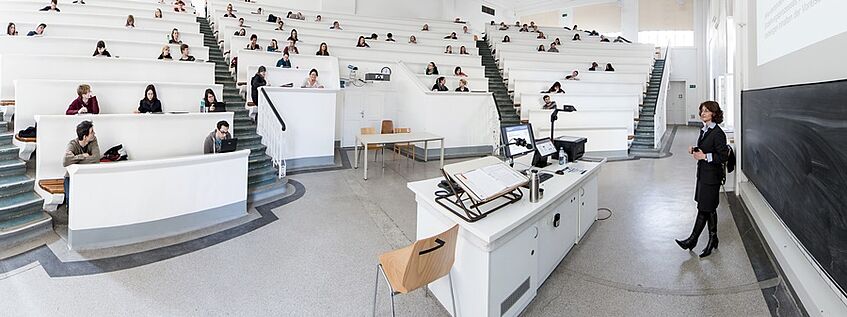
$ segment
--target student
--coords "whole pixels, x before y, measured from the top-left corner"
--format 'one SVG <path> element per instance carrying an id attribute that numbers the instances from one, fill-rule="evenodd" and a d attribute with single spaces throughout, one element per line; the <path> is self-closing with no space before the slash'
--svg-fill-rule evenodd
<path id="1" fill-rule="evenodd" d="M 566 76 L 565 79 L 568 80 L 580 80 L 578 77 L 579 73 L 577 70 L 573 70 L 572 73 L 572 74 Z"/>
<path id="2" fill-rule="evenodd" d="M 205 138 L 203 147 L 204 149 L 204 154 L 220 153 L 221 149 L 222 140 L 227 140 L 232 138 L 232 137 L 229 131 L 230 126 L 228 122 L 224 120 L 222 120 L 216 123 L 216 129 L 213 131 Z"/>
<path id="3" fill-rule="evenodd" d="M 457 39 L 457 35 L 456 32 L 453 32 L 449 35 L 444 37 L 444 39 Z"/>
<path id="4" fill-rule="evenodd" d="M 551 99 L 549 95 L 544 95 L 543 98 L 544 106 L 543 104 L 542 109 L 548 110 L 551 109 L 555 109 L 556 107 L 556 103 L 555 101 L 551 101 Z"/>
<path id="5" fill-rule="evenodd" d="M 277 62 L 276 67 L 289 68 L 291 68 L 291 63 L 289 59 L 289 53 L 287 52 L 283 52 L 283 57 Z"/>
<path id="6" fill-rule="evenodd" d="M 459 85 L 455 90 L 455 92 L 469 92 L 469 90 L 467 87 L 467 80 L 463 78 L 461 79 L 459 79 Z"/>
<path id="7" fill-rule="evenodd" d="M 174 12 L 185 12 L 185 2 L 181 0 L 176 0 L 173 5 L 174 5 Z"/>
<path id="8" fill-rule="evenodd" d="M 599 64 L 596 62 L 592 62 L 592 64 L 590 68 L 587 70 L 592 71 L 596 71 L 597 67 L 599 67 Z"/>
<path id="9" fill-rule="evenodd" d="M 57 0 L 51 0 L 51 2 L 49 6 L 46 6 L 40 9 L 39 11 L 51 11 L 60 12 L 60 10 L 57 6 Z"/>
<path id="10" fill-rule="evenodd" d="M 559 38 L 557 37 L 554 41 L 554 43 L 558 46 L 562 45 Z"/>
<path id="11" fill-rule="evenodd" d="M 180 46 L 181 56 L 179 60 L 180 61 L 195 61 L 195 58 L 189 54 L 189 46 L 186 44 L 181 44 Z"/>
<path id="12" fill-rule="evenodd" d="M 290 19 L 294 18 L 292 17 L 294 16 L 292 11 L 289 11 L 286 16 L 286 18 Z"/>
<path id="13" fill-rule="evenodd" d="M 519 30 L 519 32 L 529 32 L 528 26 L 527 24 L 523 24 Z"/>
<path id="14" fill-rule="evenodd" d="M 138 109 L 134 113 L 162 113 L 162 108 L 160 100 L 157 98 L 157 94 L 154 85 L 150 84 L 145 89 L 145 97 L 140 100 Z"/>
<path id="15" fill-rule="evenodd" d="M 455 76 L 464 77 L 469 77 L 462 71 L 461 67 L 457 66 L 454 70 L 454 74 Z"/>
<path id="16" fill-rule="evenodd" d="M 99 106 L 96 98 L 91 91 L 91 87 L 87 84 L 83 84 L 78 86 L 77 91 L 78 97 L 71 103 L 66 111 L 66 115 L 87 114 L 99 114 Z"/>
<path id="17" fill-rule="evenodd" d="M 453 54 L 452 47 L 451 45 L 447 45 L 445 49 L 445 54 Z"/>
<path id="18" fill-rule="evenodd" d="M 318 71 L 315 69 L 311 69 L 307 78 L 306 78 L 301 86 L 301 88 L 324 88 L 324 87 L 318 80 Z"/>
<path id="19" fill-rule="evenodd" d="M 69 141 L 63 156 L 63 167 L 67 167 L 74 164 L 95 164 L 99 163 L 101 157 L 98 142 L 95 135 L 93 124 L 91 121 L 86 120 L 79 123 L 76 127 L 76 138 Z M 70 179 L 67 170 L 64 175 L 64 204 L 69 207 L 69 199 Z"/>
<path id="20" fill-rule="evenodd" d="M 125 27 L 128 28 L 134 28 L 135 26 L 134 22 L 135 22 L 134 16 L 132 15 L 128 15 L 126 21 Z"/>
<path id="21" fill-rule="evenodd" d="M 281 19 L 277 19 L 277 27 L 273 30 L 279 31 L 283 31 L 284 29 L 284 21 L 280 18 Z"/>
<path id="22" fill-rule="evenodd" d="M 295 42 L 299 41 L 297 29 L 293 29 L 290 31 L 290 35 L 288 39 L 286 40 L 291 40 Z"/>
<path id="23" fill-rule="evenodd" d="M 12 36 L 17 36 L 18 34 L 17 29 L 16 31 L 16 26 L 14 23 L 10 22 L 7 26 L 7 35 Z"/>
<path id="24" fill-rule="evenodd" d="M 170 53 L 170 46 L 166 44 L 166 45 L 163 46 L 161 50 L 161 53 L 158 58 L 160 60 L 166 59 L 168 60 L 172 60 L 172 57 Z"/>
<path id="25" fill-rule="evenodd" d="M 619 36 L 612 42 L 617 43 L 632 43 L 632 42 L 626 39 L 621 36 Z"/>
<path id="26" fill-rule="evenodd" d="M 269 46 L 267 46 L 267 51 L 270 52 L 279 52 L 279 50 L 278 43 L 276 39 L 272 39 Z"/>
<path id="27" fill-rule="evenodd" d="M 225 103 L 217 101 L 215 94 L 213 90 L 208 87 L 205 92 L 204 104 L 207 112 L 226 112 L 226 107 Z"/>
<path id="28" fill-rule="evenodd" d="M 610 40 L 603 35 L 600 35 L 600 42 L 610 42 Z"/>
<path id="29" fill-rule="evenodd" d="M 46 24 L 42 23 L 37 26 L 37 28 L 33 31 L 31 31 L 27 33 L 27 36 L 38 36 L 43 35 L 44 29 L 46 28 Z"/>
<path id="30" fill-rule="evenodd" d="M 547 93 L 565 93 L 565 92 L 562 88 L 560 82 L 556 81 L 546 92 Z"/>
<path id="31" fill-rule="evenodd" d="M 236 17 L 233 12 L 232 6 L 230 5 L 228 5 L 226 9 L 226 13 L 223 16 L 223 17 L 228 18 L 236 18 Z"/>
<path id="32" fill-rule="evenodd" d="M 316 55 L 321 56 L 330 56 L 330 54 L 328 52 L 328 48 L 326 43 L 324 42 L 320 44 L 319 49 L 316 53 Z"/>
<path id="33" fill-rule="evenodd" d="M 531 21 L 529 27 L 534 28 L 538 27 L 536 26 L 534 21 Z"/>
<path id="34" fill-rule="evenodd" d="M 448 89 L 445 84 L 446 82 L 446 78 L 442 76 L 443 77 L 438 77 L 436 81 L 431 90 L 432 91 L 449 91 L 449 87 Z"/>
<path id="35" fill-rule="evenodd" d="M 154 18 L 159 18 L 159 19 L 163 18 L 161 9 L 157 8 L 154 12 Z"/>
<path id="36" fill-rule="evenodd" d="M 411 35 L 409 39 L 409 43 L 412 44 L 417 44 L 417 41 L 415 36 L 413 35 Z"/>
<path id="37" fill-rule="evenodd" d="M 502 42 L 504 43 L 508 43 L 511 42 L 510 39 L 511 38 L 507 35 L 505 36 L 504 37 Z"/>
<path id="38" fill-rule="evenodd" d="M 596 36 L 601 35 L 595 30 L 593 30 L 587 33 L 589 33 L 589 36 Z"/>
<path id="39" fill-rule="evenodd" d="M 252 11 L 249 13 L 256 15 L 262 15 L 263 11 L 261 7 L 260 7 L 256 10 L 258 11 L 252 12 Z M 249 2 L 251 1 L 247 1 L 245 2 Z"/>
<path id="40" fill-rule="evenodd" d="M 283 52 L 285 53 L 292 54 L 299 54 L 299 50 L 295 45 L 295 41 L 291 40 L 288 40 L 288 45 L 284 48 Z"/>
<path id="41" fill-rule="evenodd" d="M 543 32 L 538 32 L 537 40 L 538 39 L 546 39 L 546 37 Z"/>
<path id="42" fill-rule="evenodd" d="M 252 34 L 250 37 L 250 44 L 249 42 L 246 48 L 248 50 L 259 50 L 262 48 L 257 43 L 258 38 L 256 34 Z"/>
<path id="43" fill-rule="evenodd" d="M 111 55 L 106 49 L 105 41 L 101 40 L 97 42 L 95 51 L 94 52 L 92 56 L 98 57 L 97 56 L 107 57 L 111 57 Z"/>
<path id="44" fill-rule="evenodd" d="M 182 42 L 180 39 L 180 34 L 177 28 L 174 28 L 171 33 L 170 37 L 169 44 L 182 44 Z"/>
<path id="45" fill-rule="evenodd" d="M 322 19 L 321 15 L 317 15 L 314 22 L 321 22 L 322 20 Z"/>
<path id="46" fill-rule="evenodd" d="M 266 70 L 265 66 L 259 66 L 257 73 L 252 77 L 251 82 L 251 99 L 255 105 L 258 105 L 258 98 L 259 94 L 258 92 L 258 88 L 267 85 L 266 76 Z"/>
<path id="47" fill-rule="evenodd" d="M 378 35 L 376 33 L 372 33 L 369 38 L 369 39 L 376 40 L 378 39 Z"/>
<path id="48" fill-rule="evenodd" d="M 393 34 L 389 32 L 388 34 L 387 32 L 387 37 L 385 41 L 390 42 L 396 42 L 394 38 L 393 39 Z"/>
<path id="49" fill-rule="evenodd" d="M 466 34 L 470 34 L 469 30 L 467 26 L 463 26 L 463 33 Z"/>
<path id="50" fill-rule="evenodd" d="M 367 44 L 364 36 L 360 36 L 358 39 L 358 41 L 356 47 L 369 47 L 367 48 L 371 47 Z"/>
<path id="51" fill-rule="evenodd" d="M 429 31 L 429 27 L 428 24 L 424 24 L 421 31 Z"/>
<path id="52" fill-rule="evenodd" d="M 243 28 L 240 29 L 233 34 L 236 36 L 246 36 L 246 30 Z"/>
<path id="53" fill-rule="evenodd" d="M 605 71 L 614 72 L 615 70 L 612 65 L 611 63 L 607 63 L 605 69 Z"/>
<path id="54" fill-rule="evenodd" d="M 460 53 L 458 54 L 463 55 L 469 55 L 469 53 L 466 48 L 465 46 L 461 46 L 460 49 Z"/>
<path id="55" fill-rule="evenodd" d="M 302 12 L 298 12 L 294 18 L 300 20 L 305 20 L 305 16 Z"/>
<path id="56" fill-rule="evenodd" d="M 436 64 L 433 62 L 431 62 L 427 64 L 426 73 L 426 75 L 438 75 L 439 73 Z"/>
<path id="57" fill-rule="evenodd" d="M 557 53 L 560 51 L 556 48 L 556 44 L 555 43 L 551 43 L 549 49 L 548 48 L 547 52 L 552 52 Z"/>
<path id="58" fill-rule="evenodd" d="M 578 34 L 574 34 L 573 39 L 572 37 L 572 41 L 581 41 L 580 35 Z"/>
<path id="59" fill-rule="evenodd" d="M 520 21 L 516 21 L 515 24 L 516 27 L 520 27 L 521 26 Z"/>
<path id="60" fill-rule="evenodd" d="M 578 26 L 579 25 L 574 25 L 572 29 L 574 31 L 579 31 Z"/>
<path id="61" fill-rule="evenodd" d="M 508 28 L 510 27 L 503 22 L 502 21 L 498 30 L 503 31 L 510 29 Z"/>
<path id="62" fill-rule="evenodd" d="M 247 27 L 244 25 L 244 21 L 245 21 L 243 17 L 242 18 L 238 18 L 238 27 Z"/>
<path id="63" fill-rule="evenodd" d="M 337 30 L 342 30 L 341 26 L 340 28 L 340 23 L 338 21 L 334 21 L 330 29 Z"/>
<path id="64" fill-rule="evenodd" d="M 545 52 L 546 50 L 544 45 L 542 44 L 543 45 L 539 45 L 537 49 L 538 52 Z"/>

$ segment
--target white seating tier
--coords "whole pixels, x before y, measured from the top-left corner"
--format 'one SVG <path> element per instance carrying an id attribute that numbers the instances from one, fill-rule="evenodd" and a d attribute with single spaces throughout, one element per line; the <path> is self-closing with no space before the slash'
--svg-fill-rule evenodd
<path id="1" fill-rule="evenodd" d="M 0 54 L 11 54 L 30 51 L 45 55 L 70 56 L 91 57 L 95 50 L 98 39 L 94 38 L 33 37 L 19 37 L 0 37 Z M 163 42 L 158 43 L 111 40 L 106 43 L 106 48 L 110 53 L 112 57 L 146 59 L 155 59 L 160 55 L 162 47 L 167 44 Z M 190 55 L 200 60 L 209 60 L 209 48 L 204 46 L 194 46 L 189 48 Z M 171 54 L 174 59 L 180 59 L 180 44 L 169 44 Z"/>

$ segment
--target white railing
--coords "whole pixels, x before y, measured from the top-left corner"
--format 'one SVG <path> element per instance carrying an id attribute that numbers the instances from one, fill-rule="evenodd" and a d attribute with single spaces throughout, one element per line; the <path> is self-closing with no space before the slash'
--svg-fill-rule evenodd
<path id="1" fill-rule="evenodd" d="M 285 177 L 286 173 L 285 150 L 287 147 L 287 139 L 285 133 L 285 124 L 278 111 L 274 106 L 263 87 L 259 87 L 260 93 L 258 105 L 257 120 L 257 132 L 262 138 L 261 143 L 266 146 L 266 154 L 272 157 L 273 165 L 278 168 L 278 178 Z"/>
<path id="2" fill-rule="evenodd" d="M 659 92 L 655 108 L 654 119 L 654 148 L 659 148 L 661 145 L 661 141 L 667 127 L 666 108 L 667 98 L 669 87 L 671 64 L 671 59 L 670 48 L 669 45 L 664 54 L 664 65 Z"/>

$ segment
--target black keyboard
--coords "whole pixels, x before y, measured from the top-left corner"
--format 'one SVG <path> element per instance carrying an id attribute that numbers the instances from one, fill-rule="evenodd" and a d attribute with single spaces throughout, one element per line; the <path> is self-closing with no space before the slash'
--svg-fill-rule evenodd
<path id="1" fill-rule="evenodd" d="M 549 179 L 553 177 L 555 175 L 544 173 L 540 173 L 539 176 L 539 183 L 542 183 Z"/>

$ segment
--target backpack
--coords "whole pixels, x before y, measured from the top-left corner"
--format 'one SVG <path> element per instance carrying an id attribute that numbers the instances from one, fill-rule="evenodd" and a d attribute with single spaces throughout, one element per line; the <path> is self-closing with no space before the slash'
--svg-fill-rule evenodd
<path id="1" fill-rule="evenodd" d="M 727 145 L 728 153 L 728 158 L 726 162 L 722 164 L 723 166 L 723 175 L 722 179 L 721 184 L 724 185 L 726 181 L 726 175 L 734 171 L 736 167 L 736 155 L 734 150 L 731 145 Z"/>
<path id="2" fill-rule="evenodd" d="M 117 145 L 112 147 L 105 152 L 101 157 L 100 162 L 110 162 L 123 161 L 128 159 L 126 152 L 121 143 Z"/>

